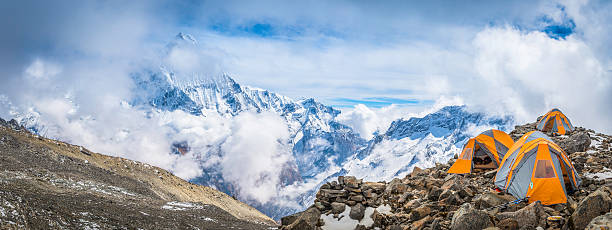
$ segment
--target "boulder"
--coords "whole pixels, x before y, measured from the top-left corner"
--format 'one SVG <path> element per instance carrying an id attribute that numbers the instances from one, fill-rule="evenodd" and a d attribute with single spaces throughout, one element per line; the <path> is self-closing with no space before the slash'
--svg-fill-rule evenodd
<path id="1" fill-rule="evenodd" d="M 358 203 L 351 207 L 351 210 L 349 216 L 350 218 L 355 220 L 359 220 L 363 219 L 366 207 L 360 203 Z"/>
<path id="2" fill-rule="evenodd" d="M 500 205 L 514 200 L 514 197 L 513 197 L 509 195 L 499 195 L 498 193 L 488 192 L 481 195 L 473 201 L 478 208 L 483 209 L 492 207 Z"/>
<path id="3" fill-rule="evenodd" d="M 474 192 L 469 187 L 465 186 L 460 189 L 459 190 L 458 192 L 461 198 L 465 198 L 472 197 L 474 196 Z"/>
<path id="4" fill-rule="evenodd" d="M 358 202 L 360 202 L 364 200 L 364 197 L 361 195 L 354 195 L 356 196 L 352 196 L 348 199 Z"/>
<path id="5" fill-rule="evenodd" d="M 291 230 L 313 229 L 316 227 L 321 215 L 321 213 L 318 208 L 312 207 L 301 213 L 300 214 L 298 218 L 289 225 L 288 225 L 286 229 Z"/>
<path id="6" fill-rule="evenodd" d="M 331 205 L 333 215 L 334 214 L 339 214 L 345 211 L 346 205 L 343 203 L 336 202 L 332 202 Z"/>
<path id="7" fill-rule="evenodd" d="M 525 207 L 517 211 L 513 212 L 505 212 L 497 214 L 496 218 L 500 220 L 509 219 L 517 221 L 519 228 L 534 228 L 540 226 L 546 227 L 546 219 L 548 215 L 545 210 L 540 201 L 536 201 Z"/>
<path id="8" fill-rule="evenodd" d="M 572 134 L 567 138 L 555 138 L 556 143 L 568 154 L 571 154 L 575 152 L 582 152 L 586 151 L 589 146 L 590 146 L 591 142 L 589 134 L 586 132 L 578 132 L 573 134 Z"/>
<path id="9" fill-rule="evenodd" d="M 612 207 L 612 200 L 610 196 L 612 192 L 608 187 L 602 187 L 594 192 L 590 194 L 582 200 L 579 203 L 575 211 L 571 216 L 570 221 L 575 229 L 584 229 L 589 223 L 594 218 L 609 212 Z"/>
<path id="10" fill-rule="evenodd" d="M 518 221 L 514 219 L 508 218 L 503 220 L 502 220 L 495 226 L 498 227 L 499 229 L 506 230 L 518 230 L 519 228 Z"/>
<path id="11" fill-rule="evenodd" d="M 414 167 L 412 172 L 410 174 L 411 177 L 414 177 L 425 174 L 424 170 L 418 167 Z"/>
<path id="12" fill-rule="evenodd" d="M 386 186 L 384 183 L 374 182 L 364 182 L 362 185 L 362 190 L 367 191 L 365 190 L 371 189 L 379 193 L 385 190 Z"/>
<path id="13" fill-rule="evenodd" d="M 612 211 L 608 213 L 597 217 L 591 220 L 591 221 L 585 229 L 588 230 L 597 230 L 608 229 L 612 229 Z"/>
<path id="14" fill-rule="evenodd" d="M 334 198 L 346 195 L 347 192 L 342 190 L 326 189 L 321 189 L 320 188 L 319 193 L 322 197 L 330 198 Z"/>
<path id="15" fill-rule="evenodd" d="M 427 200 L 428 199 L 432 201 L 437 201 L 444 190 L 441 190 L 443 189 L 437 187 L 433 187 L 429 192 L 427 196 Z"/>
<path id="16" fill-rule="evenodd" d="M 406 184 L 403 183 L 400 179 L 396 178 L 395 178 L 386 186 L 385 193 L 388 194 L 401 194 L 405 192 L 406 192 L 407 188 L 408 188 Z"/>
<path id="17" fill-rule="evenodd" d="M 363 194 L 366 198 L 372 198 L 376 199 L 377 195 L 377 193 L 375 193 L 372 189 L 368 189 L 364 191 Z"/>
<path id="18" fill-rule="evenodd" d="M 458 205 L 463 203 L 463 201 L 459 196 L 457 193 L 451 193 L 449 196 L 441 200 L 440 199 L 440 204 L 447 205 Z"/>
<path id="19" fill-rule="evenodd" d="M 420 219 L 424 217 L 429 215 L 432 211 L 430 210 L 432 209 L 425 205 L 423 205 L 415 209 L 413 209 L 410 213 L 410 219 L 411 221 L 415 221 Z"/>
<path id="20" fill-rule="evenodd" d="M 426 224 L 430 223 L 433 219 L 431 216 L 427 216 L 419 220 L 412 223 L 409 229 L 416 230 L 420 230 L 425 228 L 426 226 Z"/>
<path id="21" fill-rule="evenodd" d="M 303 212 L 298 212 L 300 213 L 297 213 L 287 216 L 281 218 L 281 224 L 284 226 L 290 225 L 298 219 L 302 213 Z"/>
<path id="22" fill-rule="evenodd" d="M 357 178 L 353 176 L 345 176 L 343 179 L 343 181 L 346 186 L 347 187 L 356 189 L 359 188 L 359 184 Z"/>
<path id="23" fill-rule="evenodd" d="M 470 203 L 466 203 L 461 205 L 460 209 L 454 213 L 451 223 L 451 229 L 456 230 L 480 230 L 489 227 L 494 226 L 490 219 L 487 213 L 483 211 L 474 209 L 474 207 Z"/>

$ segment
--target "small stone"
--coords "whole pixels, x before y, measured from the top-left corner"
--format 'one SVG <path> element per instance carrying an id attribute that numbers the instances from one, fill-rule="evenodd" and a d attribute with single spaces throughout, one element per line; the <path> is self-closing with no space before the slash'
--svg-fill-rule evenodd
<path id="1" fill-rule="evenodd" d="M 481 210 L 477 210 L 473 208 L 473 207 L 470 203 L 466 203 L 461 205 L 460 209 L 454 213 L 451 223 L 451 229 L 455 230 L 472 229 L 484 229 L 493 225 L 487 213 Z"/>
<path id="2" fill-rule="evenodd" d="M 428 199 L 432 201 L 437 201 L 444 190 L 441 190 L 443 189 L 437 187 L 433 187 L 430 191 L 427 196 L 427 200 Z"/>
<path id="3" fill-rule="evenodd" d="M 419 220 L 414 222 L 411 224 L 410 229 L 416 230 L 420 230 L 425 228 L 426 224 L 427 224 L 433 220 L 434 219 L 430 216 L 427 216 Z"/>
<path id="4" fill-rule="evenodd" d="M 357 179 L 353 176 L 346 176 L 343 181 L 346 186 L 347 187 L 357 189 L 359 188 L 359 184 Z"/>
<path id="5" fill-rule="evenodd" d="M 333 202 L 331 203 L 332 213 L 337 214 L 339 214 L 345 211 L 346 205 L 343 203 Z"/>
<path id="6" fill-rule="evenodd" d="M 415 221 L 427 216 L 431 213 L 431 209 L 428 206 L 424 205 L 412 210 L 410 213 L 410 219 L 413 221 Z"/>
<path id="7" fill-rule="evenodd" d="M 377 192 L 381 192 L 385 190 L 386 186 L 384 183 L 374 182 L 366 182 L 361 185 L 362 188 L 364 190 L 372 189 L 372 190 Z"/>
<path id="8" fill-rule="evenodd" d="M 350 196 L 350 200 L 357 201 L 355 202 L 360 202 L 364 200 L 363 196 L 361 195 L 356 195 L 351 197 Z"/>
<path id="9" fill-rule="evenodd" d="M 364 206 L 360 203 L 358 203 L 351 207 L 351 210 L 349 216 L 350 218 L 355 220 L 359 220 L 363 219 L 365 210 L 365 206 Z"/>
<path id="10" fill-rule="evenodd" d="M 318 209 L 322 211 L 326 209 L 325 208 L 321 203 L 322 202 L 315 202 L 314 206 Z"/>

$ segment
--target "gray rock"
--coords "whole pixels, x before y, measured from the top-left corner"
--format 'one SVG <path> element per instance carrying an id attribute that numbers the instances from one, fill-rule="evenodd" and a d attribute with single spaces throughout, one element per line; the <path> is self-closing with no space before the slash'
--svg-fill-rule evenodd
<path id="1" fill-rule="evenodd" d="M 610 196 L 612 192 L 608 187 L 602 187 L 594 192 L 590 194 L 581 201 L 579 203 L 576 209 L 572 215 L 570 221 L 573 225 L 574 229 L 584 229 L 589 223 L 594 218 L 609 212 L 612 207 L 612 200 Z"/>
<path id="2" fill-rule="evenodd" d="M 505 212 L 497 214 L 496 217 L 498 220 L 510 219 L 514 220 L 518 222 L 518 228 L 530 228 L 532 229 L 538 226 L 542 226 L 546 227 L 546 219 L 548 215 L 540 202 L 536 201 L 525 207 L 515 212 Z"/>
<path id="3" fill-rule="evenodd" d="M 343 203 L 335 202 L 333 202 L 331 203 L 332 213 L 337 214 L 341 213 L 345 211 L 346 205 Z"/>
<path id="4" fill-rule="evenodd" d="M 288 225 L 286 229 L 291 230 L 313 229 L 316 227 L 321 215 L 321 213 L 318 208 L 312 207 L 301 213 L 299 217 L 289 225 Z"/>
<path id="5" fill-rule="evenodd" d="M 366 207 L 360 203 L 357 203 L 357 204 L 351 207 L 351 210 L 349 216 L 350 218 L 355 220 L 359 220 L 363 219 Z"/>
<path id="6" fill-rule="evenodd" d="M 386 186 L 384 183 L 374 182 L 364 182 L 362 185 L 362 190 L 366 190 L 371 189 L 374 191 L 379 192 L 381 192 L 385 190 Z"/>
<path id="7" fill-rule="evenodd" d="M 444 190 L 441 190 L 443 189 L 437 187 L 433 187 L 429 192 L 427 196 L 427 200 L 428 199 L 432 201 L 437 201 Z"/>
<path id="8" fill-rule="evenodd" d="M 555 142 L 568 154 L 571 154 L 575 152 L 585 152 L 591 143 L 590 137 L 588 133 L 586 132 L 577 132 L 572 134 L 567 138 L 555 138 Z"/>
<path id="9" fill-rule="evenodd" d="M 351 200 L 358 202 L 360 202 L 364 200 L 364 197 L 361 195 L 354 195 L 356 196 L 351 196 L 350 199 Z"/>
<path id="10" fill-rule="evenodd" d="M 385 193 L 388 194 L 401 194 L 407 191 L 407 185 L 403 183 L 400 179 L 396 178 L 394 178 L 388 185 L 386 188 Z"/>
<path id="11" fill-rule="evenodd" d="M 287 216 L 281 218 L 281 224 L 284 225 L 289 225 L 295 222 L 302 214 L 302 212 L 298 212 L 300 213 L 297 213 Z"/>
<path id="12" fill-rule="evenodd" d="M 477 198 L 474 200 L 475 206 L 481 209 L 488 208 L 500 205 L 511 201 L 515 199 L 511 196 L 507 195 L 499 195 L 496 193 L 488 192 L 481 195 Z"/>
<path id="13" fill-rule="evenodd" d="M 356 189 L 359 188 L 359 184 L 357 179 L 353 176 L 345 176 L 343 180 L 344 183 L 347 187 Z"/>
<path id="14" fill-rule="evenodd" d="M 585 229 L 588 230 L 595 230 L 608 229 L 612 229 L 612 211 L 608 213 L 597 217 L 593 219 Z"/>
<path id="15" fill-rule="evenodd" d="M 452 218 L 451 225 L 451 229 L 456 230 L 480 230 L 489 227 L 494 226 L 490 219 L 487 213 L 483 211 L 474 209 L 470 203 L 466 203 L 461 206 L 459 210 L 455 212 Z"/>

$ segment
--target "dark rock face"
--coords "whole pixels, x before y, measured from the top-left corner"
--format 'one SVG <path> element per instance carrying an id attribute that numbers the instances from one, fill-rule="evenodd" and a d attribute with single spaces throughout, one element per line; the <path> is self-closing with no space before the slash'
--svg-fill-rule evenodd
<path id="1" fill-rule="evenodd" d="M 598 190 L 584 198 L 578 205 L 576 211 L 572 214 L 571 219 L 574 229 L 582 229 L 586 227 L 592 219 L 596 217 L 604 214 L 608 212 L 612 209 L 612 201 L 611 196 L 612 192 L 608 187 L 603 187 Z"/>
<path id="2" fill-rule="evenodd" d="M 452 218 L 451 227 L 452 230 L 469 230 L 484 229 L 493 225 L 487 213 L 483 211 L 475 209 L 470 203 L 467 203 L 462 205 L 460 209 L 456 211 Z"/>

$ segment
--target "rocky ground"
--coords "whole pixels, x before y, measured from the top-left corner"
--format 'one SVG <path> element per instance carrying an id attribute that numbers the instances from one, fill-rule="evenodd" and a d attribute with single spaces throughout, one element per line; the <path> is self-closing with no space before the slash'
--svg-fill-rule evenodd
<path id="1" fill-rule="evenodd" d="M 266 229 L 277 226 L 273 220 L 251 207 L 211 188 L 189 183 L 160 168 L 129 160 L 94 153 L 81 147 L 36 136 L 23 129 L 14 121 L 6 122 L 0 118 L 0 229 Z"/>
<path id="2" fill-rule="evenodd" d="M 396 178 L 389 182 L 366 182 L 351 176 L 339 177 L 337 181 L 325 184 L 319 190 L 315 203 L 306 211 L 282 218 L 282 229 L 487 229 L 612 229 L 612 154 L 610 146 L 612 136 L 602 134 L 582 128 L 578 128 L 569 136 L 552 136 L 553 140 L 567 152 L 582 179 L 580 190 L 571 195 L 567 204 L 544 206 L 537 202 L 531 204 L 521 203 L 498 207 L 516 199 L 510 195 L 496 192 L 493 183 L 495 170 L 487 172 L 478 172 L 466 175 L 446 174 L 454 159 L 445 164 L 438 164 L 435 168 L 423 169 L 415 168 L 411 174 L 402 179 Z M 509 134 L 516 140 L 526 133 L 535 129 L 535 124 L 527 124 L 516 128 Z"/>

